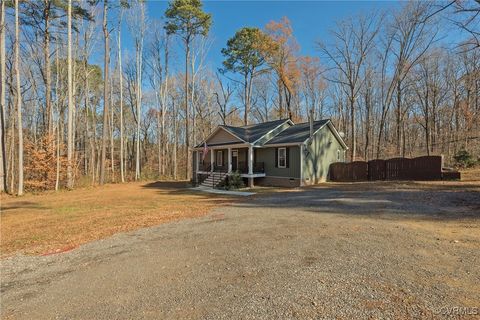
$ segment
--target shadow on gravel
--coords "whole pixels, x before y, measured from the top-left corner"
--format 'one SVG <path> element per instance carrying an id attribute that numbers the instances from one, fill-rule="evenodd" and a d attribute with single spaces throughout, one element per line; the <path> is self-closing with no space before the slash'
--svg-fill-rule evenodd
<path id="1" fill-rule="evenodd" d="M 475 219 L 480 217 L 480 185 L 463 186 L 441 186 L 394 183 L 366 184 L 326 184 L 319 186 L 309 187 L 296 192 L 281 192 L 258 196 L 248 203 L 237 203 L 232 206 L 245 207 L 288 208 L 317 213 L 330 213 L 348 215 L 361 215 L 391 219 L 416 218 L 420 219 L 443 220 Z"/>
<path id="2" fill-rule="evenodd" d="M 11 205 L 3 205 L 2 204 L 0 212 L 5 212 L 10 210 L 19 209 L 27 209 L 25 208 L 32 209 L 37 209 L 42 210 L 47 209 L 46 207 L 42 206 L 35 202 L 27 201 L 18 201 Z"/>
<path id="3" fill-rule="evenodd" d="M 157 181 L 155 182 L 149 183 L 142 186 L 143 188 L 156 189 L 184 189 L 188 187 L 188 185 L 187 181 Z"/>

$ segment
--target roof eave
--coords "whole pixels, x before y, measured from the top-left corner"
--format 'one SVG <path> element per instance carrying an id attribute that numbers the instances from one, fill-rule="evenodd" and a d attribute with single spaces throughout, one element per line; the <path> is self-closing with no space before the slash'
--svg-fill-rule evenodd
<path id="1" fill-rule="evenodd" d="M 199 148 L 209 139 L 217 133 L 221 129 L 232 135 L 236 138 L 245 143 L 250 144 L 250 143 L 239 137 L 234 133 L 224 126 L 220 125 L 218 125 L 216 129 L 209 135 L 199 144 L 194 148 Z"/>

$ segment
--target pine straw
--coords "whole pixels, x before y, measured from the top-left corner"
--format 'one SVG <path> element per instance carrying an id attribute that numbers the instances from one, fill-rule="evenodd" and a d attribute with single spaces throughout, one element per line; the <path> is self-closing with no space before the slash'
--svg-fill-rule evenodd
<path id="1" fill-rule="evenodd" d="M 0 241 L 2 257 L 20 253 L 37 255 L 55 253 L 69 250 L 87 242 L 104 238 L 119 232 L 129 231 L 180 219 L 197 217 L 205 215 L 213 208 L 232 202 L 230 198 L 192 192 L 184 188 L 185 183 L 171 182 L 162 183 L 133 183 L 110 185 L 81 189 L 73 191 L 51 192 L 38 195 L 28 195 L 21 197 L 2 196 L 1 211 Z"/>

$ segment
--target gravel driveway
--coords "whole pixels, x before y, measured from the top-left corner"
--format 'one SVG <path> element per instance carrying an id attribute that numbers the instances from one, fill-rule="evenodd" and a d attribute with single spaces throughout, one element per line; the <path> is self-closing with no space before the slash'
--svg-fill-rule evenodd
<path id="1" fill-rule="evenodd" d="M 455 188 L 446 186 L 430 187 L 395 183 L 378 185 L 367 184 L 340 184 L 260 195 L 217 209 L 206 217 L 181 221 L 114 236 L 105 240 L 94 242 L 67 253 L 42 257 L 17 256 L 1 261 L 2 318 L 29 319 L 307 319 L 423 318 L 464 317 L 467 313 L 480 315 L 480 195 L 478 186 Z"/>

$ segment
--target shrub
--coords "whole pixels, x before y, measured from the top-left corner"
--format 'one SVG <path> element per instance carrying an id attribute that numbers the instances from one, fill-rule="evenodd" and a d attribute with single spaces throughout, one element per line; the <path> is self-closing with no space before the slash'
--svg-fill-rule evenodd
<path id="1" fill-rule="evenodd" d="M 51 190 L 55 188 L 57 172 L 57 164 L 56 143 L 54 137 L 49 135 L 45 135 L 35 142 L 27 140 L 25 144 L 25 162 L 24 166 L 25 178 L 25 189 L 28 191 L 36 191 Z M 60 155 L 59 160 L 59 172 L 60 184 L 64 181 L 67 162 L 65 155 Z M 59 145 L 60 149 L 62 149 L 64 145 Z M 76 173 L 76 168 L 74 168 L 74 173 Z"/>
<path id="2" fill-rule="evenodd" d="M 219 188 L 222 188 L 226 190 L 232 190 L 242 188 L 244 187 L 243 179 L 241 176 L 239 172 L 234 172 L 228 176 L 226 180 L 218 185 Z"/>
<path id="3" fill-rule="evenodd" d="M 476 164 L 476 160 L 474 158 L 469 152 L 464 149 L 463 149 L 459 151 L 454 155 L 455 165 L 462 168 L 468 168 L 473 166 Z"/>

